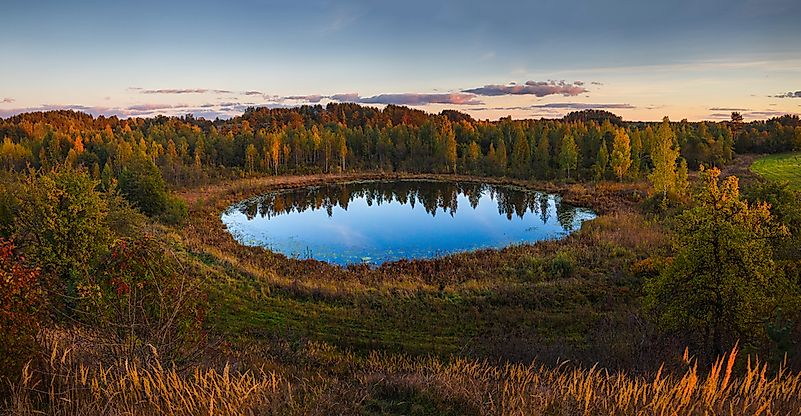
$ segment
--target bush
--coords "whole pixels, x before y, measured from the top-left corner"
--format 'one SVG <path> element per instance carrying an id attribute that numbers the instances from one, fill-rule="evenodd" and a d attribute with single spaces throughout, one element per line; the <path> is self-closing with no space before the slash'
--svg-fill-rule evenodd
<path id="1" fill-rule="evenodd" d="M 107 224 L 109 208 L 105 195 L 97 190 L 98 183 L 85 172 L 64 169 L 45 173 L 33 174 L 25 178 L 20 186 L 14 220 L 15 241 L 24 251 L 27 257 L 45 273 L 57 277 L 70 288 L 74 288 L 74 284 L 88 275 L 92 266 L 107 249 L 112 236 Z"/>
<path id="2" fill-rule="evenodd" d="M 550 270 L 552 275 L 556 278 L 564 278 L 572 276 L 575 270 L 576 264 L 576 260 L 571 254 L 564 251 L 559 251 L 551 261 Z"/>
<path id="3" fill-rule="evenodd" d="M 122 195 L 145 214 L 152 217 L 164 213 L 168 205 L 168 194 L 165 182 L 159 169 L 150 159 L 142 155 L 137 155 L 132 158 L 119 175 L 119 189 Z"/>
<path id="4" fill-rule="evenodd" d="M 81 319 L 99 331 L 108 350 L 106 354 L 115 359 L 124 358 L 134 361 L 156 358 L 169 362 L 186 363 L 199 352 L 205 341 L 202 325 L 205 314 L 205 294 L 177 253 L 167 244 L 149 235 L 145 235 L 138 238 L 117 240 L 99 266 L 92 279 L 80 287 Z"/>
<path id="5" fill-rule="evenodd" d="M 188 206 L 184 201 L 175 197 L 169 197 L 165 210 L 160 217 L 160 220 L 165 223 L 171 225 L 179 225 L 184 223 L 188 217 Z"/>
<path id="6" fill-rule="evenodd" d="M 39 324 L 39 313 L 44 304 L 45 297 L 38 270 L 24 266 L 24 258 L 16 254 L 14 244 L 4 239 L 0 239 L 0 378 L 18 374 L 20 368 L 32 350 L 33 337 Z"/>

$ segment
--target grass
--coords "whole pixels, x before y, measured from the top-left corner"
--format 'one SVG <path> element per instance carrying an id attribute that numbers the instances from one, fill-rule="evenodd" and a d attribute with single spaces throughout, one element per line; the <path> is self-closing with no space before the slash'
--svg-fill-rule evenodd
<path id="1" fill-rule="evenodd" d="M 243 342 L 264 340 L 276 336 L 324 342 L 364 355 L 374 351 L 446 357 L 452 354 L 499 360 L 527 361 L 533 358 L 599 360 L 610 366 L 627 366 L 642 355 L 633 353 L 624 343 L 593 343 L 610 332 L 638 337 L 641 327 L 632 329 L 629 320 L 640 283 L 629 271 L 629 264 L 665 250 L 666 242 L 663 231 L 620 203 L 632 185 L 604 184 L 593 189 L 577 185 L 560 189 L 567 200 L 607 213 L 585 224 L 583 230 L 563 240 L 459 254 L 439 259 L 393 263 L 374 269 L 363 267 L 342 268 L 315 261 L 300 261 L 273 254 L 261 248 L 240 246 L 225 230 L 218 215 L 228 204 L 276 187 L 309 185 L 332 178 L 283 177 L 245 183 L 232 183 L 186 194 L 187 201 L 204 201 L 194 205 L 190 222 L 181 232 L 181 237 L 210 281 L 212 310 L 207 317 L 214 331 Z M 555 185 L 522 183 L 529 188 L 546 189 Z M 349 180 L 353 177 L 338 177 L 334 180 Z"/>
<path id="2" fill-rule="evenodd" d="M 164 366 L 157 359 L 146 363 L 120 363 L 106 366 L 80 361 L 76 350 L 56 346 L 38 372 L 26 367 L 2 411 L 13 416 L 82 414 L 195 415 L 238 415 L 261 414 L 299 415 L 354 414 L 371 415 L 509 415 L 531 414 L 554 415 L 788 415 L 801 413 L 801 375 L 783 370 L 769 374 L 766 366 L 751 358 L 739 359 L 737 347 L 704 369 L 685 355 L 678 371 L 659 370 L 645 376 L 572 365 L 566 361 L 553 366 L 532 363 L 496 365 L 483 361 L 459 358 L 445 359 L 374 353 L 363 359 L 340 354 L 325 346 L 307 345 L 302 353 L 314 360 L 303 373 L 288 374 L 288 367 L 268 370 L 237 370 L 229 363 L 219 369 L 199 367 L 183 372 Z M 342 368 L 336 372 L 308 371 L 324 362 L 328 368 Z"/>
<path id="3" fill-rule="evenodd" d="M 751 355 L 742 356 L 737 349 L 713 362 L 693 360 L 675 340 L 652 336 L 639 306 L 643 278 L 654 275 L 670 257 L 664 226 L 645 217 L 633 207 L 639 184 L 558 185 L 526 183 L 520 185 L 561 193 L 567 201 L 594 208 L 602 214 L 563 240 L 459 254 L 438 259 L 392 263 L 378 268 L 358 267 L 341 268 L 320 262 L 288 259 L 260 248 L 240 246 L 224 229 L 219 213 L 231 203 L 277 187 L 313 185 L 333 178 L 322 176 L 248 179 L 184 192 L 192 211 L 188 224 L 180 229 L 164 229 L 169 238 L 184 247 L 189 270 L 207 284 L 210 308 L 205 322 L 212 341 L 201 359 L 180 369 L 159 360 L 157 352 L 136 362 L 111 361 L 68 329 L 65 342 L 56 334 L 39 335 L 37 351 L 53 351 L 31 362 L 0 404 L 0 413 L 13 415 L 134 414 L 426 415 L 610 415 L 768 415 L 801 414 L 801 374 L 761 364 Z M 371 179 L 379 176 L 340 175 L 333 180 Z"/>
<path id="4" fill-rule="evenodd" d="M 788 182 L 790 187 L 794 189 L 801 190 L 801 153 L 796 153 L 778 154 L 765 156 L 756 160 L 751 166 L 752 171 L 769 180 L 776 181 Z"/>

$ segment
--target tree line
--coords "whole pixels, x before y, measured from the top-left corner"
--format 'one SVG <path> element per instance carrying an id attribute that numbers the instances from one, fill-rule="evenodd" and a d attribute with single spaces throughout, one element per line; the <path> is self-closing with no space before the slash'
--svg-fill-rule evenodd
<path id="1" fill-rule="evenodd" d="M 248 174 L 319 173 L 363 170 L 458 173 L 526 178 L 592 180 L 609 179 L 626 180 L 646 177 L 655 167 L 654 156 L 667 136 L 690 169 L 700 166 L 720 166 L 732 160 L 734 152 L 775 152 L 801 149 L 801 130 L 797 117 L 784 117 L 763 122 L 667 122 L 670 132 L 660 130 L 662 123 L 622 122 L 614 114 L 598 111 L 573 113 L 560 120 L 513 120 L 509 117 L 494 121 L 480 121 L 453 110 L 434 115 L 397 105 L 379 109 L 351 104 L 332 104 L 284 109 L 252 108 L 232 120 L 201 120 L 191 116 L 119 119 L 115 117 L 94 117 L 70 110 L 22 114 L 0 121 L 0 164 L 7 170 L 22 170 L 28 167 L 47 169 L 57 165 L 85 166 L 95 178 L 118 177 L 132 159 L 147 159 L 158 167 L 169 184 L 191 185 L 210 180 L 225 173 Z"/>

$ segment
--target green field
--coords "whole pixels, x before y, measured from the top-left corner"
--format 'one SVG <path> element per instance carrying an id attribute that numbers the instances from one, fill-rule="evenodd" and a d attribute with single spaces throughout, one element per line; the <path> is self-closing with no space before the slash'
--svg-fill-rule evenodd
<path id="1" fill-rule="evenodd" d="M 789 182 L 790 186 L 795 189 L 801 189 L 801 152 L 794 153 L 771 155 L 763 157 L 757 160 L 752 164 L 751 169 L 754 172 L 769 180 L 776 181 L 785 181 Z"/>

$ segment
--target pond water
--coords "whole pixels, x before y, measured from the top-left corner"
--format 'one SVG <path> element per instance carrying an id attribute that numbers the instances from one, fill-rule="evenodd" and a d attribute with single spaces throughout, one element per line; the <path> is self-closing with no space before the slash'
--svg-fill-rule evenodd
<path id="1" fill-rule="evenodd" d="M 342 183 L 309 188 L 277 191 L 246 200 L 229 207 L 221 217 L 229 232 L 242 244 L 262 247 L 296 258 L 312 258 L 336 264 L 365 263 L 377 264 L 403 259 L 430 258 L 457 252 L 488 248 L 496 248 L 548 239 L 560 238 L 581 227 L 582 222 L 596 217 L 592 211 L 562 203 L 559 196 L 515 187 L 475 183 L 398 180 Z"/>

